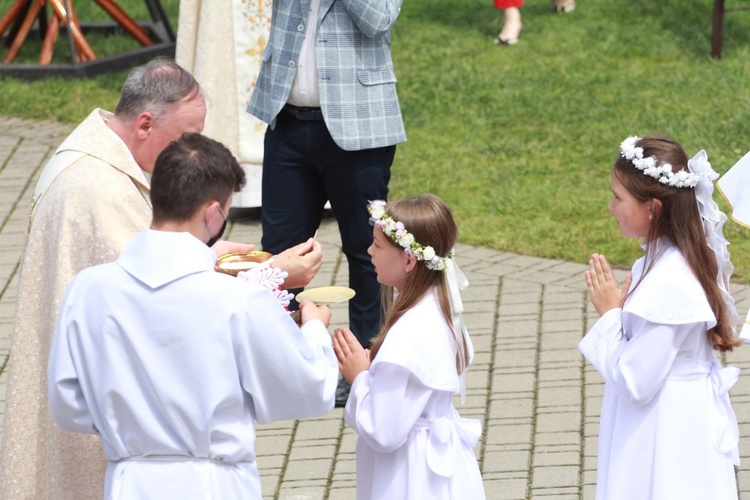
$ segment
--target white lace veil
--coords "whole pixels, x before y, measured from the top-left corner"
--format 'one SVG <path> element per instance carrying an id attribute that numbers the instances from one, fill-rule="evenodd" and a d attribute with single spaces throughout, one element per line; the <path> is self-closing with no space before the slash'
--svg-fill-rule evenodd
<path id="1" fill-rule="evenodd" d="M 712 168 L 707 159 L 707 155 L 703 149 L 688 161 L 688 167 L 694 173 L 701 177 L 694 189 L 703 226 L 708 245 L 714 253 L 718 267 L 717 280 L 723 298 L 728 308 L 732 330 L 736 331 L 738 320 L 734 299 L 729 292 L 729 285 L 733 267 L 727 247 L 729 243 L 723 236 L 723 226 L 728 217 L 719 208 L 712 198 L 714 187 L 712 182 L 720 176 Z M 750 333 L 743 328 L 743 335 Z M 749 339 L 741 334 L 742 339 L 749 340 Z"/>

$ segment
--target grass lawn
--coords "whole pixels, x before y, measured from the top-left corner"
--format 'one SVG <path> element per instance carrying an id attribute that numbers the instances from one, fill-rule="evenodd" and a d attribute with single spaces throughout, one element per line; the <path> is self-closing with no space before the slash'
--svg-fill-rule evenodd
<path id="1" fill-rule="evenodd" d="M 391 197 L 402 197 L 430 191 L 442 196 L 455 211 L 463 242 L 532 255 L 585 263 L 591 252 L 604 253 L 616 265 L 627 268 L 640 254 L 639 241 L 623 239 L 609 211 L 611 166 L 620 142 L 628 135 L 668 134 L 680 141 L 690 156 L 705 148 L 716 171 L 723 173 L 750 148 L 750 12 L 728 13 L 725 19 L 723 60 L 710 59 L 712 0 L 579 0 L 578 8 L 571 14 L 550 14 L 548 0 L 529 0 L 522 10 L 524 29 L 519 45 L 499 49 L 491 43 L 502 26 L 502 15 L 489 0 L 406 0 L 393 32 L 393 51 L 409 141 L 398 147 L 391 184 Z M 0 114 L 78 122 L 94 107 L 114 108 L 125 72 L 85 81 L 50 81 L 29 83 L 0 78 Z M 739 282 L 750 283 L 750 232 L 729 221 L 725 229 Z M 79 17 L 101 15 L 92 2 L 79 2 Z M 178 0 L 162 0 L 176 27 Z M 119 41 L 91 41 L 105 50 L 117 50 Z M 142 8 L 137 0 L 121 0 L 121 5 Z M 727 209 L 718 192 L 713 198 Z M 0 0 L 3 13 L 10 0 Z M 741 0 L 728 0 L 729 7 Z M 33 61 L 35 54 L 23 54 Z"/>

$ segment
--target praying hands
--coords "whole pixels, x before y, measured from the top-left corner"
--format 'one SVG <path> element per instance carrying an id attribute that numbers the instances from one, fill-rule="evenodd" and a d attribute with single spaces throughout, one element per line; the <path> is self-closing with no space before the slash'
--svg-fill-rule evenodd
<path id="1" fill-rule="evenodd" d="M 364 349 L 349 328 L 340 328 L 335 330 L 333 338 L 333 347 L 339 363 L 340 370 L 344 378 L 351 384 L 358 374 L 369 369 L 371 362 L 369 349 Z"/>
<path id="2" fill-rule="evenodd" d="M 632 278 L 629 272 L 622 287 L 619 286 L 612 270 L 606 259 L 603 255 L 593 254 L 589 264 L 589 269 L 585 273 L 585 277 L 591 300 L 597 312 L 600 316 L 610 310 L 621 306 L 629 290 Z"/>

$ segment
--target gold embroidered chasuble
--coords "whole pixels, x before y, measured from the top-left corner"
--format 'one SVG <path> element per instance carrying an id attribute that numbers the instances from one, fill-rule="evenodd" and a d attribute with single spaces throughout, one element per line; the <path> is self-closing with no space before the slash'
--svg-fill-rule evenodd
<path id="1" fill-rule="evenodd" d="M 43 194 L 35 200 L 20 266 L 15 322 L 10 356 L 2 447 L 0 451 L 0 499 L 99 499 L 103 497 L 106 462 L 99 437 L 62 431 L 54 425 L 47 401 L 47 363 L 60 305 L 66 284 L 82 269 L 115 260 L 132 237 L 150 225 L 152 213 L 149 198 L 149 179 L 135 161 L 124 143 L 105 124 L 112 114 L 97 108 L 88 116 L 61 145 L 46 167 L 45 171 L 62 158 L 72 158 L 71 163 L 57 175 Z"/>
<path id="2" fill-rule="evenodd" d="M 267 125 L 246 111 L 251 96 L 254 90 L 262 62 L 261 56 L 266 46 L 270 31 L 272 8 L 272 0 L 180 0 L 175 58 L 176 62 L 191 73 L 198 80 L 210 103 L 207 113 L 203 134 L 225 144 L 230 149 L 246 172 L 247 184 L 242 190 L 234 195 L 233 206 L 250 207 L 261 205 L 261 185 L 263 154 L 263 144 Z"/>

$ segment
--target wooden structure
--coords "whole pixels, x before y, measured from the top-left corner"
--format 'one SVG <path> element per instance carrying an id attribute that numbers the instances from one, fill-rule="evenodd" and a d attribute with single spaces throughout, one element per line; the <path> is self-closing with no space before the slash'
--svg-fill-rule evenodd
<path id="1" fill-rule="evenodd" d="M 725 0 L 714 0 L 713 17 L 712 44 L 711 56 L 717 59 L 721 59 L 722 50 L 723 34 L 724 14 L 727 12 L 733 12 L 746 10 L 750 10 L 750 6 L 746 6 L 730 8 L 725 8 Z"/>
<path id="2" fill-rule="evenodd" d="M 0 20 L 0 35 L 8 50 L 0 67 L 0 74 L 31 80 L 51 76 L 59 76 L 68 78 L 88 76 L 139 64 L 159 55 L 174 56 L 175 36 L 159 0 L 145 0 L 152 21 L 148 23 L 137 23 L 113 0 L 93 0 L 115 21 L 106 23 L 98 22 L 88 23 L 79 21 L 72 0 L 15 0 Z M 142 48 L 99 58 L 86 39 L 86 34 L 94 31 L 115 33 L 122 30 L 138 42 Z M 43 41 L 38 64 L 17 64 L 15 61 L 22 47 L 32 33 Z M 70 43 L 71 64 L 52 64 L 55 44 L 61 31 L 66 32 Z"/>

